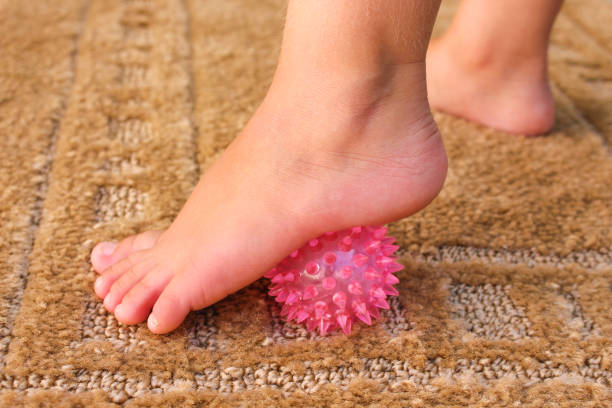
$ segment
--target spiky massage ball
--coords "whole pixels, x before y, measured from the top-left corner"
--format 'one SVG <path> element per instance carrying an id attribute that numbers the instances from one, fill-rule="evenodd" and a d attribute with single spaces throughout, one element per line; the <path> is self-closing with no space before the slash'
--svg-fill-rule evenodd
<path id="1" fill-rule="evenodd" d="M 360 226 L 337 232 L 329 232 L 317 238 L 310 240 L 307 244 L 293 252 L 263 276 L 272 280 L 268 293 L 278 302 L 283 304 L 280 314 L 288 320 L 294 319 L 299 323 L 305 322 L 307 329 L 313 331 L 318 328 L 322 336 L 340 327 L 346 335 L 350 334 L 353 322 L 357 319 L 371 326 L 372 318 L 380 317 L 379 308 L 390 309 L 386 299 L 387 295 L 397 296 L 398 292 L 392 285 L 399 283 L 398 278 L 392 274 L 404 268 L 396 262 L 393 254 L 399 247 L 393 244 L 395 239 L 387 235 L 387 227 L 378 227 Z"/>

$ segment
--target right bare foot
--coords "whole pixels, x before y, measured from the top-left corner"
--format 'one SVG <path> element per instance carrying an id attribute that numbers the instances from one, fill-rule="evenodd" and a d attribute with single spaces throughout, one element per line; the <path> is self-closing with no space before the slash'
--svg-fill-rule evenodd
<path id="1" fill-rule="evenodd" d="M 436 2 L 417 2 L 407 9 L 402 0 L 375 2 L 297 0 L 290 2 L 280 62 L 271 87 L 262 104 L 242 132 L 205 173 L 176 219 L 166 231 L 149 233 L 125 240 L 117 246 L 101 243 L 92 252 L 92 265 L 101 274 L 95 285 L 96 292 L 119 321 L 130 325 L 147 320 L 150 331 L 165 333 L 177 328 L 189 311 L 206 307 L 254 281 L 292 251 L 322 233 L 360 225 L 376 225 L 410 215 L 427 205 L 438 193 L 445 179 L 447 160 L 440 134 L 429 110 L 425 82 L 425 48 L 437 9 Z"/>
<path id="2" fill-rule="evenodd" d="M 554 121 L 554 103 L 546 72 L 545 57 L 524 61 L 518 60 L 510 64 L 504 62 L 498 63 L 490 56 L 469 55 L 470 51 L 457 48 L 448 38 L 444 37 L 439 40 L 431 42 L 427 55 L 427 77 L 428 95 L 431 106 L 440 111 L 456 115 L 483 125 L 511 133 L 529 135 L 543 134 L 550 130 Z"/>
<path id="3" fill-rule="evenodd" d="M 446 174 L 446 156 L 438 130 L 429 112 L 424 81 L 424 63 L 415 63 L 391 73 L 342 82 L 311 84 L 297 90 L 295 80 L 279 76 L 262 105 L 241 134 L 202 178 L 187 203 L 169 229 L 163 232 L 150 232 L 128 238 L 115 247 L 104 242 L 92 251 L 92 264 L 101 275 L 94 288 L 109 311 L 125 324 L 139 323 L 149 317 L 149 328 L 156 333 L 165 333 L 177 327 L 189 311 L 204 308 L 257 279 L 283 257 L 310 239 L 327 231 L 335 231 L 358 225 L 376 225 L 407 216 L 421 209 L 438 194 Z"/>

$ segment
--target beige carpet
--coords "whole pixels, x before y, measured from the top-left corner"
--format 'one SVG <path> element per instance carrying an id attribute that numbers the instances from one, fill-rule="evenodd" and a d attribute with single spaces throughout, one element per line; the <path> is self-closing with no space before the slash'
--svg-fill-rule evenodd
<path id="1" fill-rule="evenodd" d="M 244 125 L 265 93 L 278 55 L 284 3 L 268 0 L 63 0 L 23 2 L 0 0 L 0 406 L 17 406 L 331 406 L 416 407 L 439 406 L 612 406 L 612 103 L 612 3 L 605 0 L 568 0 L 555 26 L 549 62 L 558 111 L 556 128 L 548 136 L 529 139 L 503 134 L 448 116 L 436 114 L 450 155 L 449 177 L 442 193 L 424 212 L 392 224 L 392 231 L 401 243 L 406 269 L 400 273 L 400 294 L 382 320 L 371 327 L 358 326 L 352 336 L 313 337 L 297 326 L 283 323 L 276 307 L 266 296 L 263 280 L 198 313 L 192 313 L 182 327 L 168 336 L 151 335 L 144 325 L 126 328 L 105 312 L 91 290 L 94 277 L 87 258 L 95 242 L 169 224 L 197 180 Z M 455 2 L 443 4 L 436 32 L 449 23 Z"/>

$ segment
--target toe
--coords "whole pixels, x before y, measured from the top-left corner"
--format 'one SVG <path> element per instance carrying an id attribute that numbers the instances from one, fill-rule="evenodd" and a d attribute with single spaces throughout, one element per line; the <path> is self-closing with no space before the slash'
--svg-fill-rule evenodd
<path id="1" fill-rule="evenodd" d="M 152 312 L 148 320 L 148 327 L 152 332 L 160 334 L 167 333 L 178 327 L 183 321 L 191 309 L 188 293 L 190 288 L 184 286 L 190 284 L 179 277 L 174 277 L 163 291 L 153 308 Z"/>
<path id="2" fill-rule="evenodd" d="M 108 260 L 110 259 L 118 244 L 114 242 L 99 242 L 93 249 L 91 253 L 90 259 L 93 266 L 96 271 L 100 272 L 107 268 L 110 265 Z"/>
<path id="3" fill-rule="evenodd" d="M 107 269 L 112 265 L 128 256 L 132 253 L 150 248 L 156 243 L 163 231 L 161 230 L 148 231 L 126 238 L 117 244 L 113 242 L 102 242 L 96 245 L 92 251 L 91 256 L 91 261 L 94 268 L 97 272 L 101 273 Z"/>
<path id="4" fill-rule="evenodd" d="M 125 324 L 135 324 L 140 323 L 147 319 L 155 302 L 156 302 L 163 290 L 171 279 L 171 274 L 165 273 L 161 271 L 152 271 L 147 274 L 125 294 L 121 303 L 115 308 L 114 312 L 117 320 Z"/>
<path id="5" fill-rule="evenodd" d="M 122 302 L 124 296 L 148 273 L 153 269 L 151 263 L 142 261 L 138 262 L 132 262 L 132 266 L 128 267 L 112 284 L 108 292 L 104 298 L 104 305 L 108 311 L 113 312 L 116 306 Z M 101 278 L 106 278 L 106 276 L 102 276 Z"/>
<path id="6" fill-rule="evenodd" d="M 112 265 L 104 271 L 102 273 L 96 280 L 94 285 L 94 289 L 97 296 L 103 299 L 108 295 L 113 284 L 126 273 L 134 268 L 146 258 L 144 251 L 136 252 L 116 263 Z"/>

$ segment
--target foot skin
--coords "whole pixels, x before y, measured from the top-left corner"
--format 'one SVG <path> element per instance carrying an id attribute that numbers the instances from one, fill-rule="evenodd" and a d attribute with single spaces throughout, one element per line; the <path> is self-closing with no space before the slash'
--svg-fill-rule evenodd
<path id="1" fill-rule="evenodd" d="M 187 202 L 171 226 L 166 231 L 152 231 L 127 238 L 118 244 L 100 243 L 92 250 L 91 261 L 99 276 L 95 284 L 95 292 L 121 323 L 134 324 L 148 320 L 148 328 L 155 333 L 166 333 L 178 327 L 189 312 L 209 306 L 259 278 L 287 254 L 311 238 L 324 232 L 359 225 L 381 224 L 410 215 L 427 205 L 438 193 L 445 180 L 447 161 L 442 141 L 427 104 L 423 63 L 415 63 L 373 76 L 330 81 L 320 77 L 315 85 L 294 80 L 276 79 L 262 104 L 243 131 L 201 179 Z"/>
<path id="2" fill-rule="evenodd" d="M 440 111 L 452 114 L 489 127 L 510 133 L 528 135 L 536 135 L 546 133 L 552 128 L 554 120 L 554 103 L 546 72 L 546 56 L 522 61 L 517 57 L 515 61 L 496 61 L 494 56 L 472 55 L 464 49 L 458 49 L 445 36 L 441 39 L 431 42 L 427 55 L 427 83 L 429 100 L 432 107 Z"/>

